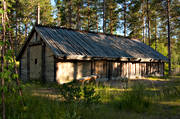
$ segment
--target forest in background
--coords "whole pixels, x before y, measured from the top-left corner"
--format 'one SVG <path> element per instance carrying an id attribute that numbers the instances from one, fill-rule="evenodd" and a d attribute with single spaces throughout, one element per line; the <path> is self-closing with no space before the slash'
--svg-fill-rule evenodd
<path id="1" fill-rule="evenodd" d="M 82 30 L 97 32 L 101 32 L 111 34 L 119 34 L 128 37 L 140 39 L 140 40 L 163 54 L 163 55 L 168 56 L 168 33 L 167 0 L 6 0 L 7 4 L 7 13 L 9 25 L 11 32 L 12 41 L 16 55 L 23 44 L 36 21 L 37 17 L 37 8 L 39 3 L 40 9 L 40 17 L 41 21 L 40 24 L 45 25 L 52 25 L 75 29 Z M 171 0 L 170 3 L 169 15 L 170 21 L 170 28 L 171 50 L 171 56 L 172 68 L 174 68 L 180 64 L 180 0 Z M 1 7 L 0 11 L 2 11 Z"/>
<path id="2" fill-rule="evenodd" d="M 137 82 L 134 86 L 132 85 L 133 81 L 126 80 L 119 83 L 119 87 L 110 87 L 110 84 L 102 85 L 97 83 L 92 85 L 78 85 L 78 83 L 74 83 L 65 85 L 49 84 L 49 83 L 42 85 L 41 83 L 37 82 L 24 83 L 19 80 L 18 71 L 18 64 L 16 61 L 15 57 L 26 40 L 30 31 L 37 21 L 37 9 L 40 8 L 40 16 L 41 20 L 40 24 L 45 25 L 50 25 L 64 27 L 73 29 L 97 32 L 101 32 L 109 34 L 119 34 L 128 37 L 138 39 L 170 58 L 171 55 L 172 70 L 173 69 L 178 66 L 180 67 L 180 0 L 94 0 L 24 0 L 0 0 L 0 56 L 1 60 L 0 67 L 0 90 L 1 94 L 0 101 L 0 112 L 1 116 L 0 119 L 37 119 L 44 118 L 62 119 L 101 118 L 126 118 L 130 115 L 130 118 L 142 118 L 146 117 L 153 118 L 175 118 L 179 119 L 180 105 L 179 107 L 180 86 L 179 76 L 170 76 L 166 79 L 153 77 L 144 82 L 144 80 L 138 80 L 142 81 L 143 85 Z M 43 94 L 43 90 L 48 92 L 43 96 L 38 94 Z M 63 99 L 59 97 L 64 95 Z M 130 109 L 133 113 L 129 113 Z"/>

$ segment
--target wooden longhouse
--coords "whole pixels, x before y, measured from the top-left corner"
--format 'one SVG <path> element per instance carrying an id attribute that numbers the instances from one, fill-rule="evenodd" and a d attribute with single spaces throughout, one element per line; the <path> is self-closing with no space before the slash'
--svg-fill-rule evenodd
<path id="1" fill-rule="evenodd" d="M 164 76 L 164 64 L 167 60 L 167 58 L 150 47 L 136 39 L 132 39 L 119 36 L 88 32 L 79 31 L 57 27 L 50 27 L 46 26 L 36 25 L 31 32 L 29 36 L 17 57 L 17 60 L 20 61 L 20 68 L 19 72 L 21 80 L 33 80 L 52 81 L 56 81 L 59 83 L 63 83 L 71 81 L 75 79 L 78 80 L 84 77 L 93 75 L 97 75 L 99 80 L 118 80 L 125 77 L 128 78 L 138 78 L 150 76 Z"/>

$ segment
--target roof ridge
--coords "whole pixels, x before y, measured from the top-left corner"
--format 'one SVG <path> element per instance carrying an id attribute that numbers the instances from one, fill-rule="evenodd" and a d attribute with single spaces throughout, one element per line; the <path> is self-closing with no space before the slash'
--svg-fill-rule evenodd
<path id="1" fill-rule="evenodd" d="M 75 31 L 85 33 L 92 33 L 100 35 L 104 35 L 111 36 L 119 37 L 123 38 L 132 39 L 131 37 L 125 36 L 127 37 L 120 35 L 107 33 L 97 32 L 93 31 L 81 30 L 69 28 L 64 27 L 60 26 L 44 25 L 39 24 L 34 26 L 37 27 L 35 26 L 40 27 L 48 27 L 52 28 L 63 29 Z M 132 38 L 135 39 L 139 40 L 137 38 Z"/>

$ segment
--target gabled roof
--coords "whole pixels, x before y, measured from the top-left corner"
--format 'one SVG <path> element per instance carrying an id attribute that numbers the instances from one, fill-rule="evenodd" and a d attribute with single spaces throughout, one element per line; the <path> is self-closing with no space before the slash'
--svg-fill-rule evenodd
<path id="1" fill-rule="evenodd" d="M 57 27 L 41 26 L 39 25 L 34 27 L 30 35 L 30 36 L 23 47 L 17 58 L 18 59 L 20 58 L 26 47 L 34 31 L 36 31 L 53 52 L 56 57 L 73 56 L 89 57 L 94 58 L 92 57 L 103 58 L 138 58 L 151 59 L 167 61 L 169 60 L 164 56 L 150 47 L 143 43 L 137 40 L 123 37 L 121 36 L 104 34 L 100 33 L 96 33 L 80 31 L 74 30 Z"/>

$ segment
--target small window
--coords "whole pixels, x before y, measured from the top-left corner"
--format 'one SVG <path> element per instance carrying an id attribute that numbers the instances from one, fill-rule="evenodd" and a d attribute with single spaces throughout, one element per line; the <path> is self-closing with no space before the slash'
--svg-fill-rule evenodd
<path id="1" fill-rule="evenodd" d="M 35 59 L 35 64 L 37 64 L 37 59 Z"/>

